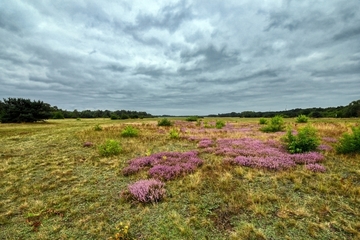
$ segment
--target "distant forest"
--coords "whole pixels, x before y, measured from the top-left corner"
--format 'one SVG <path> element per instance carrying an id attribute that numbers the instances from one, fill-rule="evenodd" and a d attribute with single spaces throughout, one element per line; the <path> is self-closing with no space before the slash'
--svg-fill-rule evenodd
<path id="1" fill-rule="evenodd" d="M 171 115 L 160 115 L 162 116 L 153 115 L 143 111 L 117 110 L 116 111 L 104 110 L 85 110 L 81 111 L 75 110 L 71 111 L 61 109 L 57 107 L 41 101 L 31 101 L 30 99 L 14 98 L 8 98 L 0 102 L 0 119 L 2 123 L 11 122 L 32 122 L 41 121 L 45 119 L 82 118 L 111 118 L 112 120 L 121 119 L 134 119 L 141 118 L 164 117 L 171 117 Z M 211 114 L 206 116 L 198 116 L 201 117 L 233 117 L 250 118 L 273 117 L 276 115 L 280 115 L 284 117 L 292 118 L 301 115 L 305 115 L 312 118 L 343 118 L 360 117 L 360 100 L 350 102 L 347 106 L 330 107 L 326 108 L 307 108 L 303 109 L 299 108 L 289 110 L 260 112 L 250 111 L 215 114 Z"/>

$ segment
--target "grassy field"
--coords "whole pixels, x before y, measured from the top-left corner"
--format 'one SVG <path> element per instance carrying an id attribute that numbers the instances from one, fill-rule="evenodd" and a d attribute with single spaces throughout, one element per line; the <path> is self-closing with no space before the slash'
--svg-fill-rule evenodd
<path id="1" fill-rule="evenodd" d="M 359 119 L 330 119 L 310 120 L 311 124 L 317 129 L 323 149 L 318 151 L 325 157 L 320 164 L 326 168 L 326 172 L 313 172 L 307 169 L 305 164 L 297 164 L 293 167 L 278 170 L 232 164 L 233 152 L 255 149 L 251 146 L 236 146 L 241 138 L 258 146 L 260 152 L 269 146 L 274 151 L 281 148 L 281 139 L 285 133 L 264 133 L 260 131 L 259 119 L 225 118 L 227 124 L 223 129 L 210 128 L 216 120 L 204 118 L 201 124 L 172 118 L 173 127 L 157 127 L 157 119 L 131 120 L 88 119 L 50 120 L 44 123 L 26 124 L 0 124 L 0 239 L 360 239 L 360 155 L 339 155 L 333 150 L 337 140 L 353 126 L 359 124 Z M 127 176 L 123 175 L 123 169 L 129 166 L 130 160 L 163 152 L 186 152 L 196 150 L 203 164 L 190 173 L 165 181 L 166 197 L 158 203 L 142 203 L 122 197 L 129 184 L 149 177 L 148 169 L 142 169 L 138 173 Z M 122 150 L 120 154 L 106 157 L 100 156 L 98 147 L 109 139 L 120 141 Z M 140 131 L 138 137 L 122 137 L 121 133 L 129 124 Z M 295 130 L 305 125 L 295 123 L 294 119 L 286 119 L 286 125 Z M 169 133 L 173 128 L 180 134 L 180 138 L 171 138 Z M 83 147 L 86 142 L 92 143 L 87 147 Z"/>

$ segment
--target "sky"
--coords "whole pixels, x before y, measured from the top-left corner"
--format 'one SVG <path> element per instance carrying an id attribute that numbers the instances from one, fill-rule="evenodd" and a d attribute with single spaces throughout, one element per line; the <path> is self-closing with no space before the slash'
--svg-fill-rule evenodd
<path id="1" fill-rule="evenodd" d="M 6 0 L 0 2 L 0 98 L 16 97 L 42 101 L 65 110 L 123 110 L 145 111 L 157 115 L 201 115 L 248 111 L 277 111 L 299 108 L 344 106 L 360 98 L 360 4 L 359 0 L 221 0 L 186 0 L 182 1 L 160 0 L 153 1 L 133 0 L 129 1 L 113 0 Z"/>

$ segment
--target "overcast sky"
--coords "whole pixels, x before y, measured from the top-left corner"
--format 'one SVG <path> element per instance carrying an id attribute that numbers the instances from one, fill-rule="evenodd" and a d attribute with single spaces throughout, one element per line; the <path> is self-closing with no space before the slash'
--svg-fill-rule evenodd
<path id="1" fill-rule="evenodd" d="M 178 1 L 160 0 L 156 1 L 52 0 L 1 0 L 0 5 L 0 98 L 17 97 L 41 100 L 59 108 L 70 110 L 100 109 L 145 111 L 152 114 L 193 115 L 248 111 L 273 111 L 296 108 L 323 107 L 346 105 L 352 101 L 360 99 L 360 0 L 247 0 Z"/>

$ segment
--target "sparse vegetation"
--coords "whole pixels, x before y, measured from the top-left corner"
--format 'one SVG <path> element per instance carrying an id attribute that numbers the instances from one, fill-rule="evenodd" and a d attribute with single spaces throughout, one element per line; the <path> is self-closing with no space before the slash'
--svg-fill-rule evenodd
<path id="1" fill-rule="evenodd" d="M 107 157 L 119 154 L 121 151 L 121 147 L 119 142 L 115 140 L 111 139 L 107 140 L 106 141 L 104 144 L 100 145 L 98 149 L 99 149 L 99 153 L 102 157 L 103 156 Z"/>
<path id="2" fill-rule="evenodd" d="M 111 121 L 109 117 L 98 119 L 80 119 L 49 120 L 45 123 L 13 124 L 0 124 L 0 238 L 9 239 L 356 239 L 360 238 L 358 219 L 360 210 L 359 203 L 358 169 L 360 154 L 342 155 L 331 149 L 342 143 L 343 133 L 358 127 L 358 119 L 313 119 L 311 123 L 321 144 L 325 146 L 321 151 L 290 154 L 284 147 L 282 139 L 287 136 L 286 132 L 265 133 L 259 130 L 259 119 L 226 118 L 222 120 L 228 124 L 220 130 L 215 128 L 217 118 L 205 119 L 212 128 L 206 128 L 205 124 L 197 125 L 182 118 L 172 118 L 173 128 L 157 127 L 157 118 L 120 121 Z M 148 181 L 152 179 L 161 183 L 154 193 L 150 191 L 136 191 L 134 196 L 128 187 L 142 180 Z M 129 125 L 138 129 L 141 134 L 134 138 L 123 138 L 119 135 Z M 294 119 L 286 119 L 286 125 L 291 126 L 293 137 L 297 137 L 305 126 L 294 123 Z M 168 139 L 171 129 L 176 129 L 182 136 L 175 141 Z M 100 154 L 100 149 L 111 149 L 113 142 L 117 155 Z M 93 131 L 96 125 L 102 126 L 102 131 Z"/>

